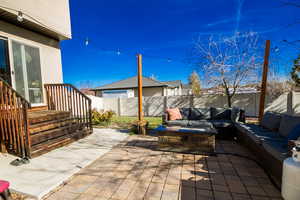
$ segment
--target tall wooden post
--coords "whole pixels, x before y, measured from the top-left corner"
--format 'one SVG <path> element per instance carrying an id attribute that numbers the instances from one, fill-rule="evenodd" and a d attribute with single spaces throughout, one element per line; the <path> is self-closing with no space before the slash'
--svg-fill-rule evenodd
<path id="1" fill-rule="evenodd" d="M 260 123 L 264 114 L 265 103 L 265 99 L 267 90 L 267 85 L 268 67 L 269 63 L 270 47 L 270 40 L 268 40 L 266 41 L 265 52 L 264 59 L 263 72 L 261 86 L 260 102 L 259 111 L 259 121 Z"/>
<path id="2" fill-rule="evenodd" d="M 140 54 L 137 55 L 138 71 L 138 117 L 139 121 L 142 121 L 143 119 L 143 112 L 142 103 L 143 105 L 142 98 L 142 55 Z"/>

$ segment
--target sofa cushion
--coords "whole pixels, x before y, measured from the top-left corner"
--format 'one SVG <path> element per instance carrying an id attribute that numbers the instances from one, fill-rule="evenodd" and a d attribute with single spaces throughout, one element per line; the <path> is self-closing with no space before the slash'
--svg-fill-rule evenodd
<path id="1" fill-rule="evenodd" d="M 182 119 L 182 117 L 178 108 L 174 108 L 170 109 L 167 109 L 166 112 L 168 113 L 169 119 L 170 120 L 178 120 Z"/>
<path id="2" fill-rule="evenodd" d="M 210 108 L 192 108 L 191 107 L 190 112 L 189 120 L 195 120 L 210 119 Z"/>
<path id="3" fill-rule="evenodd" d="M 293 129 L 294 128 L 298 125 L 300 124 L 300 116 L 295 116 L 283 115 L 281 119 L 279 130 L 280 135 L 284 136 L 282 137 L 287 137 L 288 135 Z"/>
<path id="4" fill-rule="evenodd" d="M 208 120 L 215 126 L 213 127 L 220 128 L 225 128 L 232 127 L 233 125 L 232 121 L 230 120 Z"/>
<path id="5" fill-rule="evenodd" d="M 266 112 L 263 117 L 261 122 L 261 126 L 263 126 L 265 128 L 269 129 L 273 131 L 278 131 L 278 130 L 280 126 L 281 119 L 281 115 L 277 113 L 271 112 Z"/>
<path id="6" fill-rule="evenodd" d="M 278 141 L 264 141 L 262 145 L 263 145 L 264 149 L 271 155 L 275 158 L 280 161 L 282 161 L 286 158 L 288 157 L 288 144 L 286 142 Z"/>
<path id="7" fill-rule="evenodd" d="M 190 127 L 197 128 L 207 126 L 212 126 L 212 123 L 206 120 L 189 120 L 188 122 L 188 126 Z"/>
<path id="8" fill-rule="evenodd" d="M 167 121 L 165 122 L 167 126 L 180 126 L 187 127 L 188 126 L 188 122 L 190 121 L 187 120 L 174 120 L 170 121 Z"/>
<path id="9" fill-rule="evenodd" d="M 234 106 L 231 110 L 231 114 L 230 118 L 231 116 L 231 121 L 234 122 L 238 122 L 240 117 L 241 110 L 239 108 L 235 107 Z"/>
<path id="10" fill-rule="evenodd" d="M 216 108 L 212 107 L 211 110 L 211 119 L 214 120 L 231 120 L 231 109 L 225 108 Z"/>
<path id="11" fill-rule="evenodd" d="M 181 115 L 183 120 L 188 120 L 190 115 L 190 108 L 179 108 Z"/>
<path id="12" fill-rule="evenodd" d="M 260 144 L 265 140 L 286 141 L 284 138 L 280 137 L 280 136 L 277 132 L 273 132 L 258 125 L 253 124 L 249 124 L 237 123 L 235 125 L 237 129 L 241 132 L 245 134 L 255 142 L 255 143 Z"/>

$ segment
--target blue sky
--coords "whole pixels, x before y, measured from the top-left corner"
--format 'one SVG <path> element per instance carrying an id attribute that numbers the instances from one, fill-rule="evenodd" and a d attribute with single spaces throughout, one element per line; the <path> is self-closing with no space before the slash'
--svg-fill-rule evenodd
<path id="1" fill-rule="evenodd" d="M 261 39 L 270 39 L 273 47 L 277 46 L 280 50 L 280 58 L 283 65 L 277 67 L 280 75 L 288 74 L 293 60 L 300 51 L 300 41 L 298 44 L 299 48 L 286 44 L 282 40 L 294 41 L 299 40 L 300 24 L 294 24 L 300 21 L 299 13 L 300 8 L 284 5 L 281 0 L 212 0 L 208 1 L 190 0 L 116 0 L 106 1 L 102 0 L 80 1 L 71 0 L 70 5 L 73 40 L 62 41 L 62 57 L 64 77 L 64 81 L 78 86 L 86 84 L 97 86 L 136 75 L 136 60 L 135 55 L 138 51 L 143 54 L 143 75 L 147 76 L 154 75 L 161 81 L 176 80 L 187 81 L 188 76 L 193 70 L 197 70 L 196 66 L 188 61 L 195 40 L 199 37 L 207 37 L 211 35 L 230 35 L 237 31 L 254 31 L 260 34 Z M 85 45 L 86 37 L 89 41 L 89 45 Z"/>

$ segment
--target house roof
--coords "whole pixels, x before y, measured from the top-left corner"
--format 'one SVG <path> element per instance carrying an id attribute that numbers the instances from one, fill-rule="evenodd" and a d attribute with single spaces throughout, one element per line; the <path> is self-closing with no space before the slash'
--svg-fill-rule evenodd
<path id="1" fill-rule="evenodd" d="M 180 80 L 175 80 L 173 81 L 164 81 L 160 82 L 163 83 L 169 86 L 170 87 L 180 87 L 182 84 Z"/>
<path id="2" fill-rule="evenodd" d="M 189 84 L 184 84 L 182 85 L 183 89 L 191 89 L 191 85 Z"/>
<path id="3" fill-rule="evenodd" d="M 80 91 L 85 94 L 88 95 L 94 95 L 94 91 L 90 91 L 92 90 L 89 88 L 81 88 Z"/>
<path id="4" fill-rule="evenodd" d="M 110 84 L 102 85 L 104 86 L 97 87 L 91 90 L 111 90 L 122 89 L 137 88 L 138 86 L 137 81 L 138 83 L 137 76 L 135 76 L 133 77 L 115 82 Z M 142 77 L 143 87 L 168 87 L 169 85 L 163 82 L 160 82 L 146 77 Z"/>

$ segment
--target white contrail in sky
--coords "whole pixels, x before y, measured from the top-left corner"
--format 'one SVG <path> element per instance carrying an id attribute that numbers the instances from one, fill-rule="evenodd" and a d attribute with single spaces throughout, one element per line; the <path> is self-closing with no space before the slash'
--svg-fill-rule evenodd
<path id="1" fill-rule="evenodd" d="M 241 17 L 241 13 L 242 7 L 244 3 L 245 0 L 236 0 L 238 4 L 237 8 L 236 19 L 236 23 L 235 32 L 236 34 L 239 30 L 240 23 Z"/>

